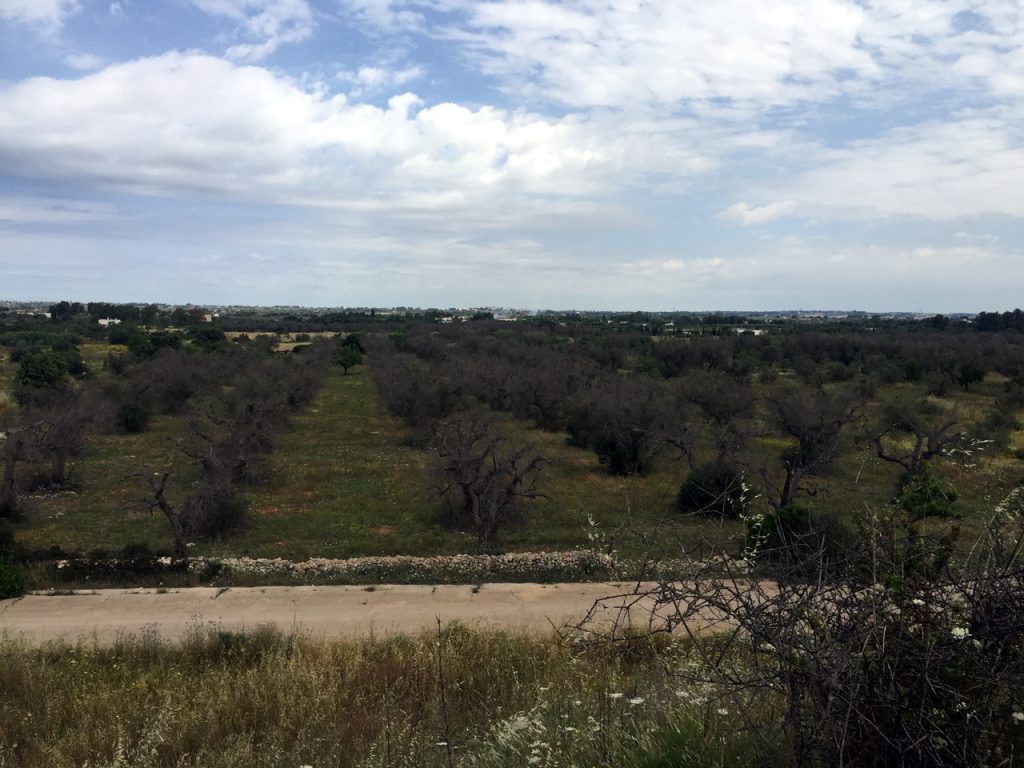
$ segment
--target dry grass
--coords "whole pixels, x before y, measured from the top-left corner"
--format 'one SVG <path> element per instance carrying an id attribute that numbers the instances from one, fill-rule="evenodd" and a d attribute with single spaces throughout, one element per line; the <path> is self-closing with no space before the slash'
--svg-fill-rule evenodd
<path id="1" fill-rule="evenodd" d="M 259 630 L 247 636 L 199 631 L 181 646 L 164 646 L 145 638 L 128 639 L 108 649 L 88 645 L 35 648 L 0 641 L 0 765 L 33 768 L 64 766 L 341 766 L 447 766 L 446 742 L 452 746 L 452 766 L 584 765 L 641 766 L 685 748 L 704 765 L 748 765 L 749 749 L 732 733 L 736 725 L 698 698 L 707 691 L 678 691 L 665 665 L 682 662 L 686 649 L 659 647 L 647 640 L 619 647 L 585 649 L 508 633 L 477 633 L 455 625 L 440 635 L 334 644 Z M 439 669 L 444 676 L 445 692 L 441 695 Z"/>

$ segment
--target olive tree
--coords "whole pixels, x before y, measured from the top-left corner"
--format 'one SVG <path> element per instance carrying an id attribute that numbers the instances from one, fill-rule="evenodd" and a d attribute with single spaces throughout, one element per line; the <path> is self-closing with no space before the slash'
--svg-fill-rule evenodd
<path id="1" fill-rule="evenodd" d="M 439 480 L 438 491 L 453 500 L 458 510 L 473 527 L 481 550 L 497 550 L 501 530 L 510 521 L 519 500 L 542 497 L 537 486 L 544 459 L 527 446 L 515 446 L 504 436 L 498 433 L 493 417 L 483 412 L 462 412 L 436 423 L 434 430 L 434 446 L 438 459 L 435 472 Z"/>

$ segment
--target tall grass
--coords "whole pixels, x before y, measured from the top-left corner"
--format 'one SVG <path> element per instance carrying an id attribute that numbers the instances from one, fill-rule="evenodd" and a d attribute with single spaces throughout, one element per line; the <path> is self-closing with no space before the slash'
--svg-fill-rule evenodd
<path id="1" fill-rule="evenodd" d="M 477 632 L 455 625 L 439 634 L 338 643 L 285 635 L 265 628 L 246 635 L 198 630 L 180 645 L 165 645 L 150 637 L 128 638 L 107 648 L 87 644 L 32 647 L 5 639 L 0 646 L 0 767 L 37 768 L 44 766 L 277 766 L 447 767 L 450 753 L 452 766 L 613 766 L 756 765 L 765 748 L 736 735 L 729 704 L 714 700 L 713 691 L 678 688 L 673 671 L 693 656 L 687 647 L 644 640 L 624 645 L 586 648 L 518 634 Z M 444 700 L 439 695 L 439 668 L 446 681 Z"/>

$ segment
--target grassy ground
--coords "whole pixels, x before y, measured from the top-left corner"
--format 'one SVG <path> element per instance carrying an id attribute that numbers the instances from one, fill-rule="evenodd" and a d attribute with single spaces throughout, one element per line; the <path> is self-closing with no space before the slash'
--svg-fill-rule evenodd
<path id="1" fill-rule="evenodd" d="M 142 503 L 145 487 L 140 479 L 131 476 L 137 472 L 174 470 L 176 479 L 175 501 L 180 501 L 191 467 L 181 459 L 175 443 L 184 435 L 185 425 L 181 419 L 169 416 L 160 416 L 153 419 L 148 430 L 140 435 L 94 435 L 89 438 L 84 458 L 75 464 L 72 476 L 75 490 L 29 494 L 22 496 L 26 519 L 17 527 L 19 541 L 26 545 L 41 548 L 58 545 L 69 551 L 87 551 L 97 548 L 116 549 L 130 543 L 143 543 L 155 548 L 170 548 L 169 524 L 159 512 L 150 513 Z"/>
<path id="2" fill-rule="evenodd" d="M 733 702 L 715 700 L 712 689 L 684 685 L 667 671 L 691 659 L 685 647 L 671 648 L 645 640 L 615 648 L 575 649 L 569 645 L 512 634 L 472 632 L 456 625 L 437 635 L 333 644 L 260 631 L 247 635 L 199 631 L 181 646 L 169 647 L 138 637 L 109 648 L 50 646 L 38 650 L 0 639 L 0 766 L 26 767 L 93 766 L 298 768 L 307 766 L 520 768 L 525 765 L 636 768 L 674 765 L 729 766 L 754 765 L 755 751 L 742 735 Z"/>
<path id="3" fill-rule="evenodd" d="M 430 526 L 433 498 L 425 473 L 426 455 L 404 445 L 403 427 L 381 410 L 367 370 L 360 366 L 344 376 L 340 369 L 333 371 L 310 408 L 295 418 L 289 431 L 281 437 L 272 459 L 272 472 L 269 486 L 252 491 L 252 523 L 240 536 L 215 547 L 215 551 L 303 558 L 310 555 L 337 556 L 449 551 L 461 549 L 457 540 Z"/>

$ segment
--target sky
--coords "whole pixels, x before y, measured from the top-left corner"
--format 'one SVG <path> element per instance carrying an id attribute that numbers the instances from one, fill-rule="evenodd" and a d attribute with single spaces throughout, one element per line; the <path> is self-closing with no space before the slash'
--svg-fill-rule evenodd
<path id="1" fill-rule="evenodd" d="M 677 310 L 842 309 L 945 312 L 1013 309 L 1024 301 L 1024 0 L 142 0 L 0 0 L 0 298 L 224 304 Z"/>

